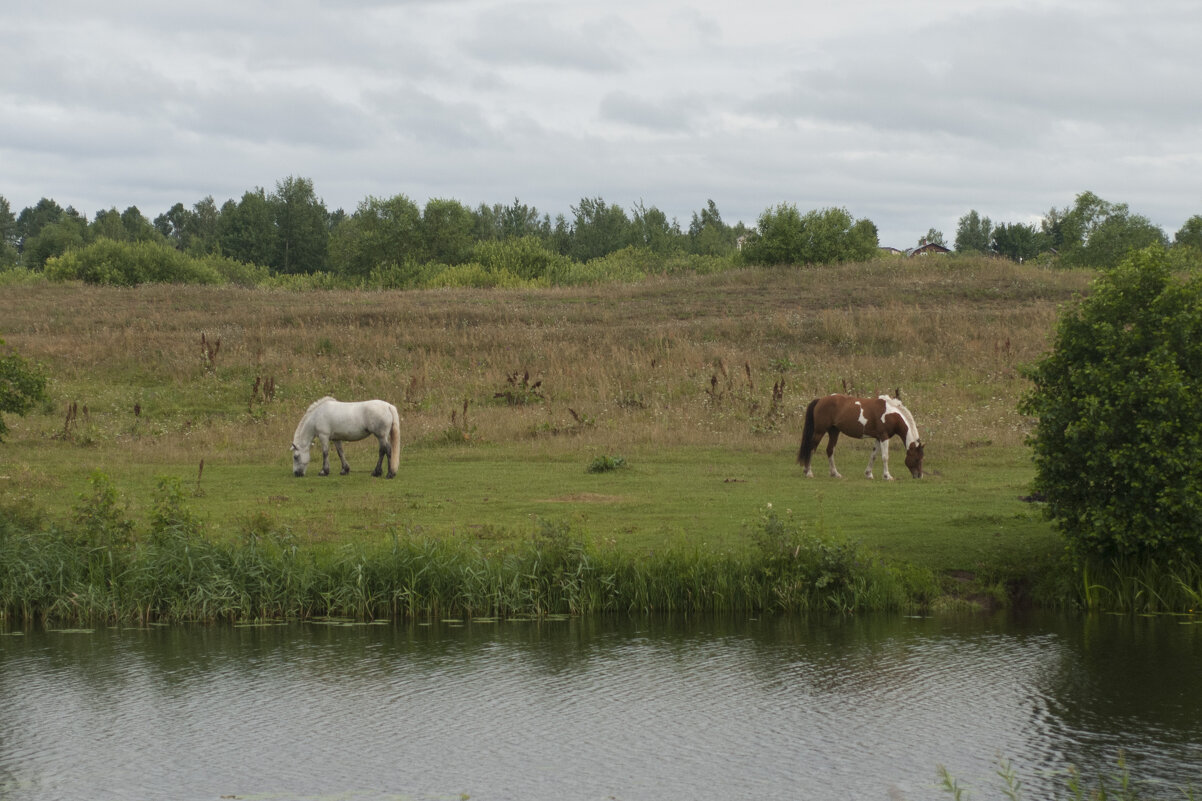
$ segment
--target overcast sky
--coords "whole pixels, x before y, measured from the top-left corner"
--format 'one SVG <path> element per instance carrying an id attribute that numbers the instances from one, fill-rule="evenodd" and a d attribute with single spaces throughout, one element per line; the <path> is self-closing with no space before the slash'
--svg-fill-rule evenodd
<path id="1" fill-rule="evenodd" d="M 588 196 L 624 207 L 656 206 L 685 226 L 712 198 L 726 222 L 753 224 L 765 209 L 787 202 L 804 211 L 835 206 L 877 223 L 882 245 L 911 246 L 933 226 L 953 242 L 957 220 L 972 208 L 996 222 L 1033 222 L 1087 190 L 1149 218 L 1171 237 L 1187 218 L 1202 213 L 1202 4 L 1194 0 L 824 0 L 635 0 L 523 2 L 464 0 L 141 3 L 51 2 L 6 4 L 0 18 L 0 192 L 16 213 L 45 196 L 85 213 L 136 206 L 151 220 L 178 201 L 189 207 L 208 195 L 222 202 L 290 176 L 309 178 L 328 208 L 352 211 L 366 197 L 452 198 L 472 207 L 519 200 L 555 217 Z"/>

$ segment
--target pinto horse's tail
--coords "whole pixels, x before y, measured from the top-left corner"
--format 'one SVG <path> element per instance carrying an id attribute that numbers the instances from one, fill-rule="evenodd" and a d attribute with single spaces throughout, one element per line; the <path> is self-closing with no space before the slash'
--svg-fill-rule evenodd
<path id="1" fill-rule="evenodd" d="M 389 462 L 390 474 L 395 475 L 399 467 L 400 455 L 400 435 L 399 414 L 394 405 L 391 409 L 392 420 L 389 433 L 389 441 L 390 449 Z"/>
<path id="2" fill-rule="evenodd" d="M 805 414 L 801 443 L 797 459 L 798 463 L 806 466 L 810 461 L 813 450 L 813 441 L 815 430 L 815 408 L 819 399 L 814 399 L 807 407 Z"/>

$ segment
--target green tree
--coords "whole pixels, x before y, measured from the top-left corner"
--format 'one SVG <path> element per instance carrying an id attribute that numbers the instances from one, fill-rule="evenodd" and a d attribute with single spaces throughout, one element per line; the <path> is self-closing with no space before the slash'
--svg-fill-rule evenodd
<path id="1" fill-rule="evenodd" d="M 323 270 L 327 263 L 329 235 L 328 212 L 323 202 L 316 196 L 312 180 L 291 176 L 278 182 L 274 193 L 267 198 L 275 228 L 274 251 L 268 265 L 278 272 L 286 274 L 314 273 Z"/>
<path id="2" fill-rule="evenodd" d="M 337 226 L 332 233 L 329 246 L 331 269 L 338 274 L 366 278 L 375 269 L 383 265 L 402 265 L 415 262 L 421 258 L 424 248 L 420 210 L 414 202 L 404 195 L 397 195 L 388 199 L 369 197 L 362 201 L 354 213 Z"/>
<path id="3" fill-rule="evenodd" d="M 87 229 L 87 241 L 94 241 L 100 239 L 107 239 L 119 242 L 129 241 L 128 233 L 122 221 L 121 214 L 114 208 L 98 211 Z"/>
<path id="4" fill-rule="evenodd" d="M 9 201 L 4 197 L 0 195 L 0 270 L 11 268 L 17 266 L 19 238 L 17 232 L 16 216 L 12 212 Z"/>
<path id="5" fill-rule="evenodd" d="M 1154 246 L 1136 252 L 1096 280 L 1088 297 L 1060 317 L 1051 354 L 1027 371 L 1034 386 L 1020 404 L 1020 410 L 1039 419 L 1031 439 L 1036 469 L 1035 487 L 1047 500 L 1047 512 L 1073 548 L 1081 554 L 1104 557 L 1202 555 L 1202 406 L 1197 401 L 1202 392 L 1202 274 L 1174 275 L 1165 248 Z"/>
<path id="6" fill-rule="evenodd" d="M 689 252 L 700 255 L 713 255 L 718 256 L 727 255 L 734 251 L 736 246 L 736 234 L 723 220 L 714 201 L 709 199 L 705 208 L 698 212 L 694 212 L 688 231 Z"/>
<path id="7" fill-rule="evenodd" d="M 229 200 L 222 206 L 218 228 L 221 252 L 232 259 L 251 264 L 270 266 L 276 251 L 275 241 L 276 233 L 272 211 L 265 192 L 261 187 L 245 192 L 239 201 Z"/>
<path id="8" fill-rule="evenodd" d="M 959 219 L 954 250 L 961 253 L 971 252 L 980 253 L 989 252 L 991 247 L 993 231 L 992 223 L 988 217 L 981 217 L 975 209 Z"/>
<path id="9" fill-rule="evenodd" d="M 1114 267 L 1124 259 L 1128 253 L 1156 244 L 1165 244 L 1167 240 L 1163 232 L 1145 217 L 1131 213 L 1126 204 L 1111 203 L 1088 191 L 1078 194 L 1073 208 L 1046 225 L 1060 236 L 1060 255 L 1064 265 L 1104 268 Z"/>
<path id="10" fill-rule="evenodd" d="M 511 205 L 495 204 L 491 206 L 481 204 L 474 213 L 475 221 L 475 236 L 478 241 L 500 240 L 530 236 L 537 236 L 545 240 L 549 238 L 551 233 L 551 224 L 549 216 L 540 214 L 537 208 L 521 203 L 516 197 Z"/>
<path id="11" fill-rule="evenodd" d="M 1190 247 L 1202 251 L 1202 215 L 1194 215 L 1183 224 L 1182 228 L 1177 231 L 1174 237 L 1174 244 L 1178 246 Z"/>
<path id="12" fill-rule="evenodd" d="M 946 243 L 942 232 L 932 227 L 928 231 L 924 236 L 919 238 L 918 247 L 928 244 L 935 244 L 946 248 Z"/>
<path id="13" fill-rule="evenodd" d="M 1033 258 L 1050 248 L 1050 237 L 1032 225 L 1018 223 L 1008 224 L 1004 223 L 996 226 L 993 233 L 993 250 L 998 254 L 1019 262 Z"/>
<path id="14" fill-rule="evenodd" d="M 184 233 L 188 224 L 188 219 L 192 213 L 184 207 L 182 203 L 177 202 L 166 212 L 157 216 L 153 222 L 155 229 L 169 242 L 178 249 L 184 250 Z"/>
<path id="15" fill-rule="evenodd" d="M 654 206 L 648 208 L 640 201 L 634 208 L 631 223 L 633 244 L 657 254 L 664 255 L 680 250 L 683 236 L 679 226 L 674 220 L 669 221 L 665 213 Z"/>
<path id="16" fill-rule="evenodd" d="M 441 264 L 456 265 L 467 261 L 476 242 L 475 233 L 475 219 L 471 210 L 454 200 L 440 199 L 431 199 L 427 203 L 423 212 L 421 224 L 425 260 Z"/>
<path id="17" fill-rule="evenodd" d="M 37 235 L 44 227 L 59 222 L 66 214 L 65 210 L 56 202 L 47 198 L 43 198 L 34 206 L 23 209 L 17 219 L 16 235 L 19 243 L 23 243 Z"/>
<path id="18" fill-rule="evenodd" d="M 582 263 L 616 251 L 631 243 L 632 233 L 631 223 L 622 207 L 608 204 L 600 198 L 583 198 L 578 206 L 571 207 L 574 217 L 571 235 L 571 256 Z"/>
<path id="19" fill-rule="evenodd" d="M 9 431 L 3 417 L 3 413 L 23 415 L 32 409 L 35 404 L 44 401 L 47 378 L 40 366 L 27 360 L 5 345 L 4 340 L 0 339 L 0 443 Z"/>
<path id="20" fill-rule="evenodd" d="M 136 206 L 129 206 L 119 216 L 128 241 L 135 242 L 162 242 L 162 237 L 152 224 L 141 212 Z"/>
<path id="21" fill-rule="evenodd" d="M 35 234 L 23 240 L 22 261 L 27 268 L 39 270 L 43 268 L 48 260 L 84 245 L 87 241 L 88 223 L 83 217 L 72 211 L 64 214 L 56 221 L 40 227 Z"/>
<path id="22" fill-rule="evenodd" d="M 759 219 L 757 232 L 744 247 L 743 253 L 748 262 L 760 264 L 823 264 L 872 259 L 878 248 L 878 238 L 876 226 L 869 220 L 856 221 L 844 208 L 831 208 L 811 211 L 802 216 L 794 204 L 781 204 L 765 211 Z"/>
<path id="23" fill-rule="evenodd" d="M 207 196 L 194 204 L 192 212 L 184 220 L 184 227 L 181 233 L 181 245 L 185 252 L 195 256 L 210 255 L 220 253 L 220 212 L 212 196 Z"/>

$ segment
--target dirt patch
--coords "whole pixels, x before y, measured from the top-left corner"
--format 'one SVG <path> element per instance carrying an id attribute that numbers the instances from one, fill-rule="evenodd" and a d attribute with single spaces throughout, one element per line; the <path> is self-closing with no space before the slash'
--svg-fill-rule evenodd
<path id="1" fill-rule="evenodd" d="M 620 496 L 615 496 L 584 492 L 582 493 L 574 493 L 553 498 L 545 499 L 538 502 L 549 503 L 614 503 L 626 500 Z"/>

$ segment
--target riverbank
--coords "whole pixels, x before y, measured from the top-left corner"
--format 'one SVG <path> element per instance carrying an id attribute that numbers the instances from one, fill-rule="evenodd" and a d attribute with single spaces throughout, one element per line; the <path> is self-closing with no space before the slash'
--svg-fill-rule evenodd
<path id="1" fill-rule="evenodd" d="M 233 564 L 253 542 L 279 541 L 328 573 L 356 552 L 386 563 L 397 546 L 456 554 L 449 560 L 485 574 L 531 548 L 545 530 L 566 530 L 592 566 L 611 559 L 610 577 L 667 556 L 682 574 L 718 572 L 755 584 L 756 536 L 767 508 L 788 516 L 801 534 L 861 553 L 857 559 L 912 578 L 903 605 L 958 598 L 983 603 L 1075 603 L 1077 576 L 1060 568 L 1061 545 L 1029 495 L 1028 423 L 1014 409 L 1026 385 L 1018 369 L 1046 350 L 1059 305 L 1085 289 L 1092 275 L 975 258 L 753 270 L 567 290 L 368 292 L 153 286 L 119 289 L 33 282 L 7 288 L 0 300 L 0 337 L 49 370 L 51 402 L 27 418 L 9 418 L 12 434 L 0 450 L 0 503 L 33 522 L 19 533 L 79 530 L 95 517 L 99 481 L 134 555 L 147 553 L 158 534 L 157 501 L 165 480 L 197 523 L 197 539 Z M 865 480 L 869 446 L 843 438 L 835 455 L 846 479 L 802 479 L 795 459 L 802 413 L 810 398 L 836 390 L 870 395 L 899 388 L 926 442 L 926 479 Z M 306 405 L 325 393 L 348 399 L 383 397 L 402 410 L 401 473 L 392 481 L 371 479 L 375 444 L 349 443 L 350 476 L 292 478 L 287 444 Z M 627 593 L 588 606 L 602 610 L 712 606 L 703 587 L 691 586 L 678 601 L 630 602 Z M 777 591 L 758 583 L 745 597 L 762 599 Z M 554 594 L 541 608 L 576 608 Z M 287 614 L 310 614 L 306 601 Z M 237 602 L 240 616 L 257 604 Z"/>

